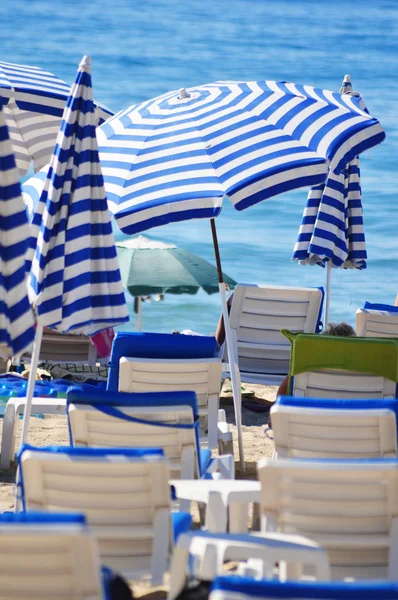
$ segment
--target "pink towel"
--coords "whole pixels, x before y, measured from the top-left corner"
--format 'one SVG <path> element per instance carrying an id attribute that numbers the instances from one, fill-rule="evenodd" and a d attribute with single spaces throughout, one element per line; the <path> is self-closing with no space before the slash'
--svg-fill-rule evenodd
<path id="1" fill-rule="evenodd" d="M 109 357 L 111 352 L 112 347 L 112 343 L 115 335 L 113 328 L 109 328 L 98 333 L 90 337 L 91 341 L 95 347 L 97 351 L 98 356 L 102 358 Z"/>

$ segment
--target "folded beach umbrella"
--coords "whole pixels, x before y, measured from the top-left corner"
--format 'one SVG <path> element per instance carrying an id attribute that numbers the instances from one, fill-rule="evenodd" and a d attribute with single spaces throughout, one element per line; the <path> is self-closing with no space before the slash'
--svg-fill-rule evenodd
<path id="1" fill-rule="evenodd" d="M 26 211 L 22 198 L 18 172 L 3 112 L 0 107 L 0 356 L 6 359 L 14 355 L 21 354 L 33 343 L 34 335 L 34 320 L 27 293 L 27 277 L 25 267 L 25 257 L 29 227 Z"/>
<path id="2" fill-rule="evenodd" d="M 359 159 L 355 156 L 340 173 L 330 170 L 326 182 L 311 189 L 309 193 L 292 259 L 304 264 L 327 266 L 326 302 L 325 307 L 325 323 L 329 318 L 331 274 L 331 268 L 348 268 L 365 269 L 367 256 L 363 223 L 362 200 L 361 193 Z M 346 74 L 340 93 L 359 95 L 352 91 L 350 77 Z M 363 101 L 359 98 L 365 111 Z"/>
<path id="3" fill-rule="evenodd" d="M 29 295 L 38 320 L 23 428 L 22 443 L 25 441 L 30 413 L 30 403 L 39 353 L 43 327 L 49 327 L 57 331 L 93 335 L 102 330 L 128 321 L 128 310 L 126 305 L 98 155 L 95 109 L 92 98 L 91 79 L 91 60 L 85 56 L 79 67 L 77 77 L 67 101 L 60 129 L 39 205 L 44 205 L 36 249 L 29 276 Z"/>
<path id="4" fill-rule="evenodd" d="M 218 274 L 216 267 L 200 257 L 186 250 L 175 245 L 144 237 L 140 235 L 127 241 L 119 242 L 116 245 L 124 288 L 133 296 L 137 298 L 138 309 L 137 324 L 137 329 L 141 330 L 141 298 L 149 295 L 178 294 L 196 294 L 200 288 L 208 294 L 219 293 Z M 235 287 L 236 282 L 224 273 L 222 277 L 231 290 Z"/>
<path id="5" fill-rule="evenodd" d="M 0 102 L 3 106 L 17 166 L 20 171 L 20 176 L 25 175 L 33 159 L 35 172 L 49 162 L 58 132 L 66 100 L 70 92 L 70 86 L 51 73 L 37 67 L 0 62 Z M 102 123 L 114 113 L 106 107 L 96 103 L 99 122 Z"/>

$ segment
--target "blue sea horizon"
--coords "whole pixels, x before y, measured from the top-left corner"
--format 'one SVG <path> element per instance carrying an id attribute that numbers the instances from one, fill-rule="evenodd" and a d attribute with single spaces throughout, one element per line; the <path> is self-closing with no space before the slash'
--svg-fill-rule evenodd
<path id="1" fill-rule="evenodd" d="M 191 0 L 181 3 L 176 0 L 149 0 L 144 3 L 119 0 L 90 3 L 38 0 L 33 3 L 15 0 L 0 5 L 0 15 L 3 26 L 0 35 L 3 61 L 36 65 L 49 70 L 68 82 L 72 82 L 82 55 L 89 54 L 93 62 L 93 86 L 95 98 L 117 111 L 170 90 L 221 80 L 253 80 L 266 79 L 297 82 L 337 91 L 346 72 L 351 75 L 354 89 L 361 93 L 371 114 L 380 120 L 387 134 L 384 143 L 361 155 L 361 179 L 368 258 L 367 270 L 361 271 L 333 270 L 331 319 L 355 324 L 355 312 L 366 300 L 393 303 L 398 290 L 398 221 L 395 208 L 398 126 L 397 114 L 398 4 L 394 0 L 364 1 L 359 4 L 338 0 L 332 3 L 294 0 Z M 296 265 L 290 261 L 306 200 L 308 190 L 298 190 L 277 197 L 238 214 L 227 202 L 216 222 L 224 271 L 238 282 L 303 286 L 322 286 L 326 280 L 325 268 Z M 200 291 L 196 296 L 166 296 L 165 301 L 143 305 L 143 326 L 145 330 L 161 332 L 187 328 L 203 333 L 214 333 L 220 310 L 219 294 L 209 296 Z M 149 237 L 175 243 L 215 264 L 210 225 L 205 219 L 157 227 L 142 234 Z M 135 329 L 135 318 L 131 304 L 131 321 L 127 328 Z M 118 232 L 117 239 L 125 238 Z"/>

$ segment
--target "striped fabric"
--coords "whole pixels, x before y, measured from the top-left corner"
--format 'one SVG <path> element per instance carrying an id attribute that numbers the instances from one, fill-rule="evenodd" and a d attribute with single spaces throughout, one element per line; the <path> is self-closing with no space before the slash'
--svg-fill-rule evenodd
<path id="1" fill-rule="evenodd" d="M 295 84 L 264 81 L 260 82 L 220 82 L 186 90 L 174 91 L 144 103 L 129 107 L 106 122 L 98 131 L 100 156 L 109 206 L 123 232 L 131 234 L 173 221 L 218 216 L 224 196 L 228 196 L 238 211 L 288 190 L 322 184 L 325 180 L 329 166 L 338 172 L 358 154 L 382 141 L 386 136 L 379 122 L 361 108 L 359 98 Z"/>
<path id="2" fill-rule="evenodd" d="M 21 176 L 25 175 L 32 159 L 36 172 L 49 162 L 59 129 L 65 103 L 70 91 L 70 86 L 51 73 L 36 67 L 0 62 L 0 102 L 4 107 L 4 112 L 17 164 Z M 107 107 L 97 104 L 99 121 L 101 124 L 113 114 Z"/>
<path id="3" fill-rule="evenodd" d="M 26 243 L 29 232 L 29 227 L 25 207 L 22 199 L 18 171 L 16 166 L 3 111 L 0 107 L 0 357 L 5 358 L 24 352 L 32 343 L 35 335 L 33 315 L 27 295 L 27 282 L 25 264 Z"/>
<path id="4" fill-rule="evenodd" d="M 353 268 L 361 269 L 366 268 L 366 248 L 362 212 L 359 161 L 356 157 L 341 174 L 330 173 L 325 185 L 318 186 L 310 190 L 299 233 L 297 242 L 294 249 L 292 260 L 296 260 L 303 264 L 319 264 L 324 265 L 329 259 L 334 267 Z"/>
<path id="5" fill-rule="evenodd" d="M 61 126 L 38 208 L 42 211 L 36 250 L 30 273 L 29 290 L 39 323 L 43 326 L 49 326 L 59 331 L 92 335 L 106 328 L 128 321 L 128 313 L 123 290 L 99 161 L 95 127 L 95 110 L 92 98 L 90 60 L 86 56 L 80 65 L 76 81 L 66 104 Z"/>

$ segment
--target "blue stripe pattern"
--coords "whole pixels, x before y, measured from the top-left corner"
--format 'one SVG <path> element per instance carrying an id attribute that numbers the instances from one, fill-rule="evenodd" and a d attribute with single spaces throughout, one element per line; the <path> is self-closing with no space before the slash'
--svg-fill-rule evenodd
<path id="1" fill-rule="evenodd" d="M 216 217 L 221 211 L 223 199 L 227 195 L 237 210 L 243 210 L 256 203 L 289 190 L 323 184 L 330 168 L 338 173 L 358 154 L 382 141 L 385 135 L 380 123 L 362 108 L 360 98 L 284 82 L 261 81 L 257 82 L 219 82 L 185 90 L 173 91 L 149 101 L 128 108 L 120 112 L 98 129 L 99 151 L 109 206 L 122 232 L 132 234 L 166 223 L 194 218 Z"/>
<path id="2" fill-rule="evenodd" d="M 325 266 L 326 262 L 331 261 L 333 267 L 365 269 L 367 256 L 363 222 L 360 180 L 359 160 L 355 157 L 339 175 L 331 171 L 325 184 L 311 189 L 309 193 L 292 259 L 298 261 L 302 264 L 318 264 Z"/>
<path id="3" fill-rule="evenodd" d="M 12 150 L 12 146 L 3 111 L 0 106 L 0 357 L 6 358 L 23 353 L 32 343 L 35 335 L 34 320 L 27 293 L 27 276 L 25 266 L 25 256 L 29 234 L 29 226 L 25 207 L 22 198 L 18 172 Z"/>
<path id="4" fill-rule="evenodd" d="M 51 73 L 36 67 L 0 62 L 0 104 L 4 106 L 6 120 L 12 140 L 16 163 L 22 177 L 28 170 L 32 159 L 36 172 L 49 162 L 54 146 L 60 125 L 66 100 L 70 92 L 70 86 Z M 105 106 L 96 103 L 98 117 L 100 125 L 114 114 Z"/>
<path id="5" fill-rule="evenodd" d="M 40 324 L 61 331 L 92 335 L 104 329 L 128 321 L 128 312 L 123 290 L 114 240 L 99 161 L 95 122 L 95 107 L 92 99 L 91 78 L 91 62 L 86 56 L 80 65 L 75 84 L 67 101 L 60 129 L 43 188 L 33 219 L 33 225 L 35 250 L 29 277 L 30 294 Z"/>

